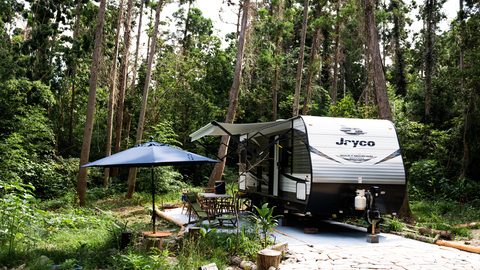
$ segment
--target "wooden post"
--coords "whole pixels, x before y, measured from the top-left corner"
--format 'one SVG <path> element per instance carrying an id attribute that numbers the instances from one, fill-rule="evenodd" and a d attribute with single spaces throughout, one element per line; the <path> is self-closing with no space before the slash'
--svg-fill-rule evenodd
<path id="1" fill-rule="evenodd" d="M 259 251 L 257 255 L 257 264 L 258 270 L 267 270 L 272 266 L 276 268 L 278 268 L 279 264 L 280 264 L 281 256 L 282 253 L 280 251 L 268 249 L 264 249 L 260 251 Z"/>

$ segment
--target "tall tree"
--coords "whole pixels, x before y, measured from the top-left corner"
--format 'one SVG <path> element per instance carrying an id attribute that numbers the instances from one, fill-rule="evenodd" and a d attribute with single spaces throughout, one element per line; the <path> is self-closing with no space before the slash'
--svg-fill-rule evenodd
<path id="1" fill-rule="evenodd" d="M 431 110 L 432 88 L 432 78 L 434 70 L 434 51 L 435 35 L 436 27 L 435 14 L 435 10 L 437 5 L 436 0 L 426 0 L 424 9 L 425 19 L 425 60 L 424 64 L 425 80 L 425 121 L 428 122 L 431 120 Z"/>
<path id="2" fill-rule="evenodd" d="M 404 4 L 402 0 L 391 0 L 390 4 L 390 8 L 392 13 L 393 19 L 393 26 L 392 33 L 393 31 L 392 39 L 393 37 L 394 55 L 394 84 L 397 95 L 401 96 L 405 96 L 407 91 L 407 81 L 405 73 L 405 62 L 404 51 L 401 45 L 402 40 L 404 35 L 402 34 L 404 30 L 405 26 L 405 15 L 403 10 Z"/>
<path id="3" fill-rule="evenodd" d="M 116 92 L 117 88 L 117 60 L 119 52 L 119 42 L 120 38 L 121 26 L 123 19 L 123 12 L 124 0 L 120 0 L 117 22 L 116 26 L 115 45 L 113 55 L 113 60 L 112 66 L 110 72 L 110 87 L 108 105 L 107 128 L 106 157 L 111 155 L 113 126 L 114 109 Z M 103 180 L 104 187 L 108 187 L 110 175 L 110 168 L 105 168 L 104 171 L 104 182 Z"/>
<path id="4" fill-rule="evenodd" d="M 275 20 L 278 26 L 275 29 L 275 36 L 274 67 L 274 77 L 272 83 L 272 120 L 277 120 L 278 116 L 278 95 L 280 87 L 281 65 L 282 56 L 281 58 L 282 46 L 282 35 L 283 29 L 282 25 L 284 9 L 284 0 L 278 0 L 274 8 L 274 12 Z M 273 1 L 271 5 L 274 5 Z"/>
<path id="5" fill-rule="evenodd" d="M 336 104 L 337 100 L 338 92 L 338 83 L 339 71 L 338 73 L 339 68 L 340 54 L 341 49 L 340 45 L 341 17 L 340 13 L 341 1 L 343 0 L 337 0 L 335 8 L 336 12 L 335 31 L 335 35 L 334 39 L 335 43 L 334 48 L 334 53 L 333 72 L 332 85 L 330 90 L 330 94 L 332 102 L 332 104 Z"/>
<path id="6" fill-rule="evenodd" d="M 97 24 L 95 32 L 95 41 L 91 67 L 90 71 L 89 88 L 89 94 L 87 106 L 87 113 L 80 159 L 80 166 L 84 165 L 88 162 L 90 151 L 90 147 L 92 136 L 94 119 L 95 109 L 95 105 L 97 82 L 98 73 L 100 62 L 102 47 L 103 30 L 105 19 L 106 0 L 101 0 L 97 16 Z M 84 206 L 86 202 L 87 178 L 87 169 L 80 167 L 80 168 L 77 178 L 77 192 L 80 206 Z"/>
<path id="7" fill-rule="evenodd" d="M 141 107 L 137 128 L 136 135 L 136 144 L 140 144 L 142 139 L 143 132 L 149 91 L 152 71 L 153 61 L 156 51 L 157 38 L 160 19 L 160 15 L 163 4 L 163 0 L 160 0 L 157 4 L 155 17 L 154 28 L 152 36 L 151 41 L 147 64 L 147 68 L 144 85 Z M 132 198 L 135 188 L 137 169 L 138 168 L 134 167 L 129 169 L 128 184 L 128 190 L 125 198 Z"/>
<path id="8" fill-rule="evenodd" d="M 74 115 L 75 99 L 76 93 L 75 89 L 76 85 L 77 61 L 76 57 L 74 56 L 70 74 L 71 74 L 71 91 L 70 110 L 69 117 L 68 138 L 68 142 L 71 146 L 73 143 L 73 137 Z M 81 13 L 83 5 L 82 0 L 77 0 L 77 3 L 75 11 L 75 21 L 73 31 L 73 40 L 74 44 L 78 44 L 80 27 Z"/>
<path id="9" fill-rule="evenodd" d="M 138 24 L 137 33 L 136 46 L 134 59 L 133 72 L 132 79 L 130 87 L 130 89 L 133 89 L 135 85 L 137 73 L 138 65 L 139 52 L 141 36 L 142 24 L 143 16 L 143 12 L 145 1 L 146 0 L 141 0 L 139 14 Z"/>
<path id="10" fill-rule="evenodd" d="M 250 6 L 250 0 L 244 0 L 242 4 L 242 13 L 241 28 L 239 36 L 238 43 L 234 76 L 229 96 L 229 104 L 226 117 L 224 122 L 230 123 L 234 122 L 237 109 L 242 73 L 243 58 L 248 24 L 248 18 Z M 216 164 L 210 176 L 208 185 L 211 187 L 214 186 L 216 180 L 221 180 L 224 171 L 226 160 L 226 156 L 230 139 L 230 136 L 225 135 L 221 137 L 221 142 L 219 147 L 217 157 L 223 158 L 222 161 Z"/>
<path id="11" fill-rule="evenodd" d="M 124 28 L 124 46 L 122 54 L 121 67 L 119 82 L 119 92 L 118 96 L 117 107 L 115 141 L 115 152 L 119 152 L 121 148 L 122 136 L 123 125 L 124 117 L 124 108 L 125 94 L 128 78 L 128 71 L 129 55 L 131 36 L 132 12 L 133 4 L 133 0 L 128 0 L 126 18 Z"/>
<path id="12" fill-rule="evenodd" d="M 365 17 L 365 23 L 367 38 L 367 45 L 368 51 L 370 55 L 372 63 L 371 67 L 373 70 L 373 75 L 377 103 L 379 115 L 380 118 L 392 120 L 392 114 L 388 99 L 385 76 L 382 62 L 382 58 L 380 52 L 377 29 L 374 14 L 374 4 L 373 0 L 362 0 Z"/>
<path id="13" fill-rule="evenodd" d="M 306 35 L 308 24 L 308 16 L 309 2 L 308 0 L 304 0 L 303 16 L 302 23 L 302 27 L 300 39 L 300 43 L 299 54 L 298 58 L 296 75 L 295 82 L 295 87 L 294 100 L 292 116 L 297 116 L 299 113 L 299 106 L 300 94 L 302 79 L 303 68 L 304 58 L 305 45 Z"/>
<path id="14" fill-rule="evenodd" d="M 325 2 L 321 1 L 316 4 L 315 15 L 315 19 L 316 19 L 315 23 L 314 34 L 312 40 L 310 56 L 308 72 L 305 89 L 306 94 L 305 95 L 303 107 L 302 112 L 303 115 L 307 115 L 309 112 L 309 107 L 311 102 L 312 94 L 312 88 L 314 77 L 318 72 L 320 68 L 320 63 L 318 60 L 318 50 L 320 45 L 321 33 L 321 29 L 322 25 L 320 21 L 321 12 Z"/>
<path id="15" fill-rule="evenodd" d="M 464 103 L 463 116 L 463 132 L 462 136 L 463 150 L 460 179 L 479 179 L 480 173 L 479 165 L 480 155 L 480 145 L 478 142 L 478 134 L 480 131 L 480 91 L 480 82 L 478 79 L 480 76 L 480 50 L 477 48 L 480 43 L 480 12 L 480 2 L 466 1 L 467 6 L 465 8 L 461 0 L 460 5 L 459 19 L 460 21 L 460 57 L 459 61 L 460 77 L 460 84 L 463 89 L 463 96 L 462 103 Z"/>

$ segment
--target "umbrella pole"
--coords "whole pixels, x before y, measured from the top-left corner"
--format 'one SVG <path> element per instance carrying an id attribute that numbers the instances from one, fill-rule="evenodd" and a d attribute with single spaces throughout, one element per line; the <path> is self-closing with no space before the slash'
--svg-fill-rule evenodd
<path id="1" fill-rule="evenodd" d="M 151 169 L 151 173 L 152 195 L 152 213 L 153 229 L 153 233 L 154 235 L 156 231 L 155 226 L 155 193 L 154 176 L 154 170 L 153 165 Z"/>

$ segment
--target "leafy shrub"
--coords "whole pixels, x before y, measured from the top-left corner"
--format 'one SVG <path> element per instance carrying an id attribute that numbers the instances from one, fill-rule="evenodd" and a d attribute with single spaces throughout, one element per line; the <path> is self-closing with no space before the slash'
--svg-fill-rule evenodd
<path id="1" fill-rule="evenodd" d="M 421 160 L 413 163 L 409 170 L 409 182 L 415 187 L 414 191 L 418 194 L 413 194 L 421 197 L 430 198 L 435 198 L 438 194 L 442 192 L 443 186 L 446 181 L 443 177 L 443 173 L 441 170 L 441 168 L 436 160 Z"/>
<path id="2" fill-rule="evenodd" d="M 172 192 L 170 191 L 177 192 L 183 189 L 187 188 L 187 184 L 182 181 L 182 175 L 176 171 L 170 166 L 164 167 L 154 167 L 155 173 L 155 188 L 156 192 L 163 193 Z M 138 178 L 136 186 L 137 191 L 151 192 L 151 169 L 141 169 L 138 174 Z"/>
<path id="3" fill-rule="evenodd" d="M 152 249 L 152 251 L 147 254 L 138 253 L 130 251 L 126 254 L 117 255 L 114 259 L 114 269 L 158 269 L 160 270 L 165 269 L 169 269 L 167 261 L 168 255 L 168 250 L 164 250 Z"/>
<path id="4" fill-rule="evenodd" d="M 35 228 L 37 224 L 37 212 L 34 208 L 34 201 L 35 199 L 32 194 L 33 186 L 19 183 L 7 183 L 0 180 L 0 250 L 7 250 L 9 255 L 18 248 L 28 249 L 30 247 L 34 245 L 36 239 Z"/>
<path id="5" fill-rule="evenodd" d="M 360 115 L 357 109 L 355 100 L 354 99 L 351 95 L 352 94 L 347 94 L 347 95 L 335 104 L 330 106 L 330 112 L 329 116 L 336 117 L 354 118 L 358 118 L 361 116 Z"/>
<path id="6" fill-rule="evenodd" d="M 261 208 L 254 206 L 255 212 L 250 213 L 249 217 L 254 223 L 256 227 L 260 230 L 263 237 L 263 245 L 265 248 L 268 244 L 269 239 L 269 235 L 278 224 L 278 220 L 281 216 L 278 215 L 276 216 L 273 215 L 275 206 L 269 208 L 268 203 L 264 203 Z"/>
<path id="7" fill-rule="evenodd" d="M 399 219 L 394 217 L 395 218 L 385 218 L 384 221 L 381 225 L 387 232 L 391 231 L 395 231 L 399 232 L 402 231 L 405 226 L 404 225 Z"/>

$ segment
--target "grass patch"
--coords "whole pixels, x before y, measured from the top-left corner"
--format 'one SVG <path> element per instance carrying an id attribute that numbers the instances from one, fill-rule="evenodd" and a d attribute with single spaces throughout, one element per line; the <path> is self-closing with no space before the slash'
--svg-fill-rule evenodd
<path id="1" fill-rule="evenodd" d="M 411 202 L 411 209 L 418 223 L 442 223 L 452 225 L 467 223 L 480 220 L 480 205 L 474 204 L 469 204 L 450 201 L 442 200 L 444 201 L 417 201 Z"/>
<path id="2" fill-rule="evenodd" d="M 440 201 L 413 201 L 410 206 L 415 217 L 416 218 L 417 226 L 430 228 L 434 229 L 451 231 L 455 236 L 468 238 L 472 236 L 469 228 L 456 228 L 455 225 L 473 222 L 480 220 L 480 205 L 473 203 L 468 204 L 445 200 Z"/>
<path id="3" fill-rule="evenodd" d="M 67 194 L 61 198 L 41 202 L 37 201 L 31 208 L 39 210 L 32 217 L 35 226 L 21 231 L 29 234 L 21 239 L 32 237 L 31 241 L 17 242 L 14 250 L 9 252 L 0 249 L 0 265 L 9 268 L 17 268 L 22 265 L 29 269 L 163 269 L 167 270 L 180 269 L 196 269 L 203 265 L 214 262 L 221 269 L 227 266 L 231 255 L 236 255 L 252 259 L 261 247 L 259 237 L 255 232 L 244 229 L 238 234 L 221 233 L 215 230 L 203 231 L 197 240 L 183 239 L 169 242 L 166 249 L 160 250 L 156 249 L 146 250 L 145 246 L 141 244 L 140 231 L 151 230 L 150 193 L 137 193 L 132 200 L 125 200 L 123 192 L 113 193 L 109 191 L 94 190 L 90 196 L 97 200 L 91 202 L 90 206 L 85 208 L 79 208 L 74 205 L 72 194 Z M 181 205 L 181 192 L 175 192 L 157 196 L 157 205 L 168 204 Z M 126 231 L 133 232 L 133 244 L 124 250 L 120 250 L 121 233 Z M 158 230 L 176 231 L 179 227 L 157 218 Z"/>

